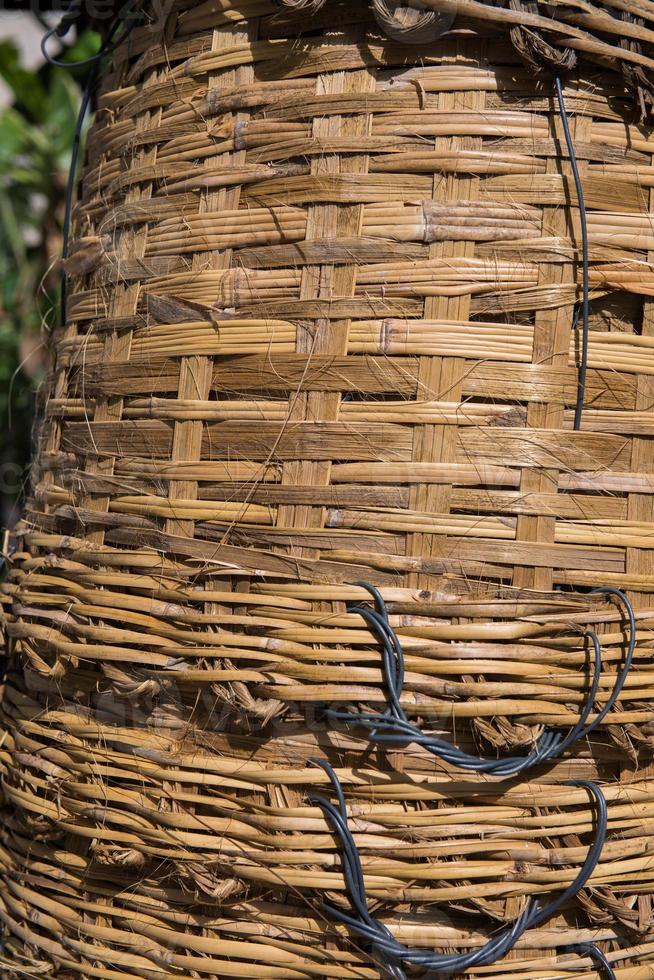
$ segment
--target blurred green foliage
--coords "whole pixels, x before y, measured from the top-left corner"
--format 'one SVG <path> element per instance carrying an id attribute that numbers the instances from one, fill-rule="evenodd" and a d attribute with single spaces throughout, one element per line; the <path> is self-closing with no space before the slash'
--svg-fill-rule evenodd
<path id="1" fill-rule="evenodd" d="M 61 234 L 65 205 L 65 191 L 85 70 L 57 68 L 46 64 L 36 73 L 22 67 L 17 47 L 7 41 L 0 43 L 0 74 L 9 88 L 12 104 L 0 111 L 0 476 L 0 492 L 3 521 L 20 490 L 30 457 L 34 395 L 47 365 L 48 334 L 57 323 L 59 297 Z M 75 45 L 57 56 L 66 61 L 82 60 L 98 52 L 99 36 L 89 32 L 81 36 Z"/>

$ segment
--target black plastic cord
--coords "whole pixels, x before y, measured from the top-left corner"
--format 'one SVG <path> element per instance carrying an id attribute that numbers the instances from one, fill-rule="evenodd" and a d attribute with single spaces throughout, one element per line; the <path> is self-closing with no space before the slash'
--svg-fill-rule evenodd
<path id="1" fill-rule="evenodd" d="M 59 39 L 64 37 L 79 18 L 81 11 L 79 3 L 73 1 L 59 24 L 45 32 L 41 40 L 41 51 L 45 60 L 52 66 L 73 69 L 79 68 L 100 63 L 105 56 L 113 52 L 122 41 L 129 35 L 136 23 L 136 18 L 132 16 L 141 4 L 139 0 L 120 13 L 112 23 L 100 50 L 94 55 L 88 58 L 77 61 L 63 61 L 49 54 L 48 49 L 48 43 L 55 36 Z M 124 31 L 116 37 L 118 30 L 127 23 Z"/>
<path id="2" fill-rule="evenodd" d="M 384 682 L 390 706 L 382 713 L 329 708 L 328 715 L 331 721 L 366 727 L 371 743 L 389 746 L 411 743 L 420 745 L 449 764 L 465 770 L 501 776 L 515 776 L 538 764 L 548 762 L 559 756 L 576 741 L 591 734 L 611 710 L 621 693 L 633 661 L 636 641 L 635 613 L 627 596 L 618 589 L 607 587 L 597 588 L 590 594 L 605 594 L 617 598 L 624 606 L 628 614 L 630 633 L 628 648 L 623 665 L 617 677 L 610 697 L 591 723 L 587 723 L 598 691 L 601 671 L 601 646 L 595 631 L 589 630 L 582 635 L 591 640 L 594 650 L 594 667 L 592 683 L 577 724 L 565 735 L 555 729 L 546 728 L 531 751 L 525 755 L 488 759 L 468 754 L 444 739 L 425 733 L 408 719 L 401 703 L 404 680 L 404 653 L 399 640 L 389 621 L 386 605 L 378 589 L 368 583 L 358 582 L 374 599 L 374 608 L 358 604 L 349 610 L 360 614 L 381 646 Z"/>
<path id="3" fill-rule="evenodd" d="M 69 256 L 69 242 L 74 192 L 77 174 L 83 126 L 89 107 L 92 95 L 96 85 L 100 67 L 100 62 L 95 62 L 90 72 L 84 89 L 76 122 L 73 142 L 71 152 L 71 160 L 67 178 L 62 235 L 62 262 Z M 60 293 L 60 322 L 65 324 L 66 316 L 66 285 L 67 281 L 65 271 L 62 267 Z"/>
<path id="4" fill-rule="evenodd" d="M 602 951 L 594 943 L 581 943 L 568 947 L 568 950 L 590 958 L 597 969 L 597 972 L 604 976 L 605 980 L 617 980 L 616 975 L 611 965 Z"/>
<path id="5" fill-rule="evenodd" d="M 587 373 L 589 329 L 589 249 L 587 219 L 583 188 L 567 113 L 561 80 L 557 75 L 554 81 L 558 104 L 575 185 L 581 225 L 582 251 L 582 271 L 583 279 L 581 311 L 582 333 L 577 388 L 577 398 L 574 419 L 574 430 L 580 430 L 584 403 Z M 579 305 L 577 303 L 574 324 L 576 332 L 579 318 Z"/>
<path id="6" fill-rule="evenodd" d="M 371 943 L 373 956 L 381 961 L 393 980 L 405 980 L 403 964 L 434 970 L 445 976 L 493 963 L 507 954 L 526 931 L 545 922 L 584 887 L 597 866 L 605 840 L 607 824 L 607 806 L 603 793 L 595 783 L 583 780 L 568 784 L 587 788 L 594 798 L 597 812 L 595 839 L 579 872 L 572 883 L 555 899 L 545 906 L 532 898 L 515 922 L 498 933 L 482 947 L 474 951 L 458 954 L 437 954 L 428 950 L 408 948 L 398 941 L 387 927 L 372 917 L 369 911 L 360 857 L 348 824 L 347 808 L 339 779 L 331 765 L 324 759 L 311 760 L 328 774 L 337 800 L 337 806 L 320 794 L 309 797 L 311 803 L 319 806 L 338 838 L 341 848 L 342 872 L 351 908 L 349 912 L 328 902 L 322 903 L 325 913 L 346 926 L 354 934 Z"/>

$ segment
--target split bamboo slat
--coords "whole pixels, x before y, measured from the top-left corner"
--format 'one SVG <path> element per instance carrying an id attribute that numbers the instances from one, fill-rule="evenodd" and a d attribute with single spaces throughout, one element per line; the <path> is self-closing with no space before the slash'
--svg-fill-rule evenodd
<path id="1" fill-rule="evenodd" d="M 654 4 L 646 0 L 492 3 L 479 0 L 325 0 L 177 0 L 150 8 L 105 60 L 66 262 L 67 312 L 44 389 L 33 488 L 0 594 L 9 655 L 0 710 L 0 770 L 4 808 L 0 839 L 0 976 L 161 980 L 264 978 L 357 980 L 444 975 L 394 963 L 328 909 L 352 913 L 345 844 L 316 794 L 337 803 L 328 762 L 342 785 L 350 833 L 360 858 L 370 915 L 405 946 L 445 955 L 472 952 L 519 919 L 530 899 L 552 903 L 580 873 L 601 821 L 586 782 L 598 784 L 607 804 L 607 837 L 588 884 L 494 960 L 455 974 L 504 980 L 654 978 L 654 139 L 647 120 L 653 100 Z M 530 754 L 545 730 L 567 735 L 590 700 L 594 630 L 602 653 L 591 732 L 525 772 L 469 771 L 412 739 L 376 743 L 365 717 L 390 711 L 379 629 L 403 647 L 405 675 L 397 701 L 409 725 L 469 754 L 493 760 Z M 369 584 L 380 591 L 389 617 L 371 627 Z M 631 633 L 625 603 L 598 588 L 622 590 L 636 612 Z M 634 658 L 615 703 L 608 701 L 629 657 Z M 587 281 L 588 320 L 578 310 Z"/>

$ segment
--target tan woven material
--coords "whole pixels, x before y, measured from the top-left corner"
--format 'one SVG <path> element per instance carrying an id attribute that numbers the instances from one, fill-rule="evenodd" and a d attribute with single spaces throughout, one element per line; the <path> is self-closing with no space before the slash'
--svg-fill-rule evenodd
<path id="1" fill-rule="evenodd" d="M 385 7 L 408 41 L 412 34 L 416 42 L 428 41 L 429 22 L 424 19 L 421 26 L 418 19 L 429 17 L 449 21 L 455 17 L 468 18 L 477 26 L 489 26 L 507 31 L 515 48 L 532 70 L 543 74 L 576 68 L 579 57 L 590 59 L 603 66 L 619 70 L 637 103 L 642 117 L 648 116 L 654 106 L 654 59 L 651 52 L 654 39 L 654 6 L 650 3 L 631 0 L 602 0 L 600 4 L 552 2 L 548 0 L 372 0 L 374 8 Z M 411 9 L 417 7 L 431 9 L 418 15 Z M 280 0 L 290 4 L 294 0 Z"/>
<path id="2" fill-rule="evenodd" d="M 474 975 L 525 980 L 596 975 L 588 957 L 565 949 L 576 940 L 597 940 L 622 980 L 654 977 L 652 711 L 654 288 L 651 191 L 654 138 L 633 120 L 623 75 L 583 60 L 565 80 L 565 96 L 588 209 L 591 297 L 588 383 L 580 432 L 572 430 L 580 354 L 572 320 L 581 282 L 579 210 L 551 80 L 526 69 L 502 23 L 462 18 L 482 5 L 465 0 L 450 33 L 422 48 L 385 38 L 367 4 L 347 1 L 293 12 L 263 0 L 211 0 L 177 7 L 120 45 L 98 101 L 69 260 L 68 314 L 47 384 L 34 490 L 2 597 L 12 655 L 3 700 L 0 766 L 7 810 L 0 837 L 1 976 L 132 978 L 372 978 L 385 975 L 366 949 L 320 911 L 325 896 L 347 907 L 337 840 L 310 792 L 331 793 L 327 775 L 311 760 L 328 759 L 341 779 L 374 913 L 407 945 L 455 952 L 479 946 L 503 923 L 514 921 L 528 896 L 549 900 L 575 878 L 593 836 L 589 793 L 566 780 L 597 779 L 609 804 L 609 837 L 590 885 L 552 921 L 526 933 L 508 957 Z M 344 701 L 380 710 L 386 702 L 379 647 L 348 601 L 366 599 L 360 580 L 380 587 L 406 654 L 405 710 L 412 720 L 467 750 L 489 756 L 528 751 L 544 725 L 574 726 L 590 686 L 585 628 L 597 629 L 604 649 L 599 705 L 607 699 L 625 652 L 626 628 L 620 606 L 588 591 L 602 585 L 627 590 L 637 613 L 637 654 L 623 694 L 596 734 L 518 781 L 476 776 L 446 766 L 418 746 L 373 749 L 361 729 L 330 725 L 323 705 Z M 567 46 L 595 18 L 622 17 L 618 2 L 601 12 L 555 7 Z"/>

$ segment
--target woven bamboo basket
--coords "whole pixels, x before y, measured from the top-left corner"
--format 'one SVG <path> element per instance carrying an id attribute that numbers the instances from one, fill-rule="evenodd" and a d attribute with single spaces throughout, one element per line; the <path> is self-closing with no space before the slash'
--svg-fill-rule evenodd
<path id="1" fill-rule="evenodd" d="M 425 0 L 422 8 L 377 1 L 180 0 L 129 27 L 105 60 L 67 261 L 67 317 L 54 339 L 30 503 L 18 531 L 1 595 L 9 653 L 1 708 L 0 767 L 5 808 L 0 837 L 1 977 L 185 980 L 192 978 L 357 978 L 453 975 L 417 957 L 396 957 L 389 945 L 447 958 L 482 951 L 503 935 L 511 940 L 454 974 L 521 980 L 616 976 L 621 980 L 654 978 L 653 602 L 654 598 L 654 140 L 646 122 L 652 102 L 654 6 L 645 0 L 601 5 Z M 359 860 L 366 906 L 347 877 Z M 578 885 L 596 846 L 589 881 Z M 529 918 L 535 902 L 552 914 Z"/>

